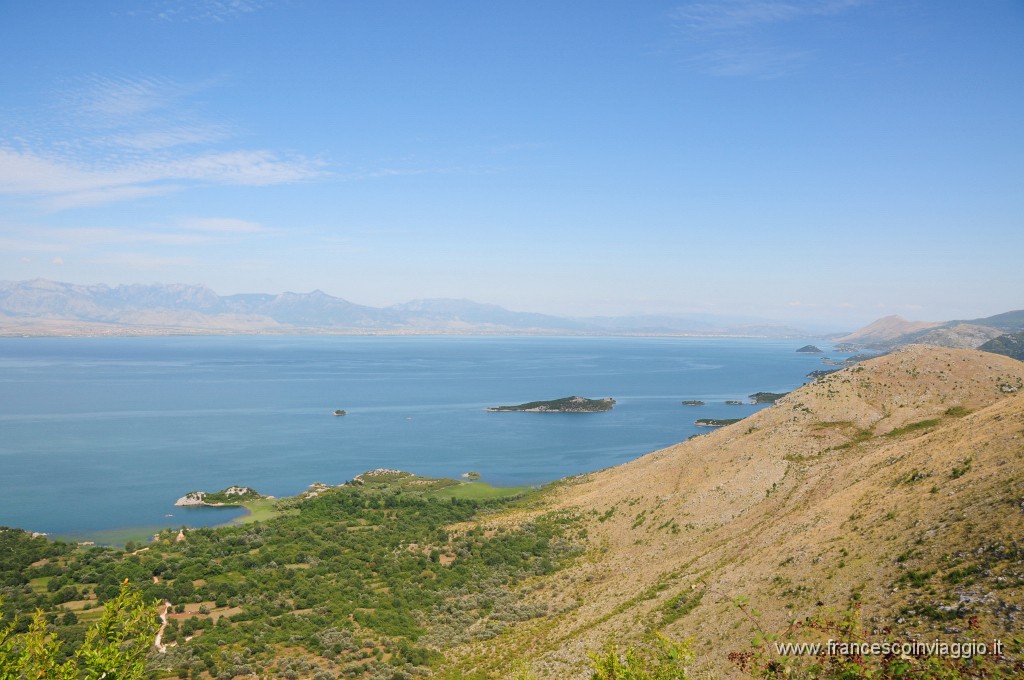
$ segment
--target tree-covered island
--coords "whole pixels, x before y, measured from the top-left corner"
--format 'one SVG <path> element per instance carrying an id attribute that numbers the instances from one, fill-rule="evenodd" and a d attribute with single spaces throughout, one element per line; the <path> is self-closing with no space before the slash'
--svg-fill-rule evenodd
<path id="1" fill-rule="evenodd" d="M 740 418 L 726 419 L 703 418 L 695 421 L 695 426 L 708 427 L 721 427 L 733 424 L 734 423 L 739 422 Z"/>
<path id="2" fill-rule="evenodd" d="M 616 403 L 614 399 L 609 397 L 598 399 L 593 399 L 577 396 L 571 396 L 563 398 L 545 401 L 537 401 L 516 405 L 492 407 L 485 410 L 490 412 L 509 411 L 534 412 L 585 413 L 610 411 Z"/>

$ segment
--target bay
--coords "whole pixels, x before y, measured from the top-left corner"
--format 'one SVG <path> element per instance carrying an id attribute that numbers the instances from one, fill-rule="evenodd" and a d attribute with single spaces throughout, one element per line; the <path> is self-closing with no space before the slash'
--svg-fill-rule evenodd
<path id="1" fill-rule="evenodd" d="M 802 385 L 808 372 L 820 368 L 820 357 L 794 352 L 809 341 L 717 338 L 231 336 L 135 338 L 10 338 L 0 340 L 0 524 L 79 538 L 122 527 L 199 526 L 223 523 L 240 514 L 238 509 L 176 508 L 173 501 L 191 490 L 216 490 L 238 483 L 275 496 L 294 495 L 315 481 L 338 484 L 370 468 L 397 468 L 428 476 L 456 477 L 473 469 L 486 481 L 499 486 L 534 485 L 615 465 L 707 431 L 692 424 L 696 418 L 737 418 L 765 407 L 723 404 L 757 391 L 787 391 Z M 615 397 L 613 411 L 593 414 L 488 413 L 486 407 L 568 396 Z M 682 407 L 682 399 L 701 399 L 706 407 Z M 345 409 L 349 415 L 334 418 L 333 409 Z"/>

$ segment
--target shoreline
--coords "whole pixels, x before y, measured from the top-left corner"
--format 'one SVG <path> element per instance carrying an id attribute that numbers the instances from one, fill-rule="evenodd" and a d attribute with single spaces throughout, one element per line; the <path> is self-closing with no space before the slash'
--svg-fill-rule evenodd
<path id="1" fill-rule="evenodd" d="M 300 498 L 311 492 L 307 489 L 295 495 L 273 498 L 269 497 L 238 504 L 215 503 L 180 506 L 186 509 L 203 507 L 241 509 L 241 514 L 225 522 L 199 526 L 191 526 L 187 523 L 133 527 L 116 527 L 78 533 L 53 533 L 35 532 L 49 540 L 76 544 L 80 547 L 104 547 L 123 548 L 128 541 L 134 541 L 145 547 L 153 542 L 153 537 L 163 532 L 183 529 L 186 534 L 191 530 L 202 528 L 216 529 L 243 525 L 282 516 L 297 511 L 290 509 L 280 509 L 276 507 L 277 502 Z M 468 499 L 522 494 L 541 487 L 529 486 L 495 486 L 487 482 L 476 480 L 424 477 L 420 478 L 453 482 L 439 495 Z M 561 480 L 553 480 L 545 484 L 555 483 Z"/>

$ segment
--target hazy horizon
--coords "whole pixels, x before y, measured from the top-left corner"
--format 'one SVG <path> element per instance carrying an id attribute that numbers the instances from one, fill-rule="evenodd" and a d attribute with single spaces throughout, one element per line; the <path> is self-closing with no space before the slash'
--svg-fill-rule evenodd
<path id="1" fill-rule="evenodd" d="M 534 1 L 511 5 L 168 0 L 105 0 L 52 10 L 16 3 L 0 10 L 7 35 L 0 45 L 0 279 L 43 278 L 80 284 L 182 283 L 207 286 L 220 294 L 321 290 L 359 304 L 380 307 L 422 298 L 454 298 L 561 316 L 715 314 L 850 330 L 891 313 L 927 322 L 982 317 L 1022 307 L 1024 238 L 1024 88 L 1024 5 L 1009 0 L 975 3 L 852 0 L 607 3 L 582 8 Z"/>

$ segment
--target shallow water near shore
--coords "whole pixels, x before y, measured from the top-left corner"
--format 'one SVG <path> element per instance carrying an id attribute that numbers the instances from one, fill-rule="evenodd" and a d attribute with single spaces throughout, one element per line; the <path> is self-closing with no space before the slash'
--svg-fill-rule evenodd
<path id="1" fill-rule="evenodd" d="M 221 524 L 243 513 L 237 508 L 175 508 L 174 501 L 187 492 L 245 485 L 275 496 L 294 495 L 316 480 L 337 485 L 370 468 L 397 468 L 428 476 L 456 477 L 473 469 L 486 481 L 501 486 L 535 485 L 621 463 L 708 430 L 693 425 L 696 418 L 738 418 L 766 406 L 723 404 L 758 391 L 786 392 L 803 384 L 807 373 L 821 367 L 820 356 L 795 353 L 808 340 L 658 338 L 418 337 L 257 337 L 81 338 L 19 338 L 0 341 L 0 525 L 81 537 L 101 535 L 99 531 Z M 618 402 L 611 412 L 586 414 L 488 413 L 486 407 L 569 396 L 614 397 Z M 682 406 L 682 399 L 701 399 L 706 406 Z M 346 409 L 347 415 L 335 418 L 333 409 Z"/>

